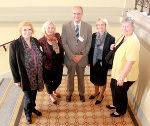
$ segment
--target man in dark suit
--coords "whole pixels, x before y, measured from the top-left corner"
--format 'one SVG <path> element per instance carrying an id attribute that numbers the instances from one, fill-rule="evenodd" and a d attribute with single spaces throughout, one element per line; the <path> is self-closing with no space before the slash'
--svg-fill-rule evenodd
<path id="1" fill-rule="evenodd" d="M 88 53 L 91 46 L 92 34 L 92 27 L 88 24 L 82 21 L 81 21 L 83 13 L 83 11 L 82 7 L 78 6 L 74 6 L 76 7 L 73 7 L 73 12 L 72 17 L 73 15 L 73 20 L 68 22 L 63 25 L 62 32 L 62 41 L 65 52 L 65 57 L 64 62 L 68 70 L 67 75 L 68 79 L 67 80 L 67 94 L 66 101 L 69 102 L 71 101 L 71 97 L 74 90 L 74 78 L 75 72 L 77 73 L 78 81 L 78 88 L 80 99 L 83 102 L 85 102 L 84 91 L 85 93 L 84 78 L 84 74 L 85 68 L 88 63 Z"/>

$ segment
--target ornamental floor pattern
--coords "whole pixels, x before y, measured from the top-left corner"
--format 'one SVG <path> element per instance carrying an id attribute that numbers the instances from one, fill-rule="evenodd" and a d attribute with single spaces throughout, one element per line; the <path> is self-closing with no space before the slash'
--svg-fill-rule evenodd
<path id="1" fill-rule="evenodd" d="M 57 90 L 61 95 L 61 99 L 58 99 L 58 104 L 57 106 L 51 103 L 49 99 L 49 95 L 46 92 L 46 90 L 37 94 L 36 107 L 36 109 L 40 110 L 42 112 L 42 116 L 41 117 L 35 116 L 37 115 L 32 114 L 32 124 L 30 125 L 37 126 L 134 126 L 134 124 L 131 119 L 129 113 L 127 112 L 124 116 L 116 118 L 110 117 L 110 113 L 114 112 L 112 110 L 108 110 L 105 106 L 108 104 L 112 104 L 112 100 L 110 88 L 109 82 L 110 84 L 110 77 L 108 76 L 107 86 L 102 103 L 98 105 L 95 105 L 95 103 L 96 99 L 92 100 L 88 99 L 90 95 L 94 92 L 94 88 L 93 84 L 89 81 L 89 76 L 85 76 L 85 88 L 86 86 L 85 94 L 86 102 L 82 103 L 79 98 L 77 84 L 77 77 L 75 77 L 75 90 L 72 97 L 72 101 L 68 103 L 66 101 L 66 76 L 63 76 L 62 83 Z M 20 122 L 19 121 L 19 126 L 27 126 L 25 117 L 24 112 L 22 112 Z"/>

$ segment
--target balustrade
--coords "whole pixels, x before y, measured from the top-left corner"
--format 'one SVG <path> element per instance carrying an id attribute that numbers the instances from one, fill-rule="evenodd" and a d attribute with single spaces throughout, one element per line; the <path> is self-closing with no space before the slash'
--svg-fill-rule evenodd
<path id="1" fill-rule="evenodd" d="M 135 0 L 135 9 L 139 9 L 137 8 L 141 7 L 140 10 L 142 12 L 144 12 L 144 10 L 148 11 L 147 15 L 150 15 L 150 0 Z"/>

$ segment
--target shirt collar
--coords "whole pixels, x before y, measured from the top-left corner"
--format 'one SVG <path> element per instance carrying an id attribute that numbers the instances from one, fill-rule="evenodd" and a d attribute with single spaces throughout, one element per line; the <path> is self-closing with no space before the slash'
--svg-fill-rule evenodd
<path id="1" fill-rule="evenodd" d="M 74 24 L 75 26 L 78 25 L 80 29 L 81 24 L 81 20 L 80 23 L 77 24 L 74 20 Z"/>

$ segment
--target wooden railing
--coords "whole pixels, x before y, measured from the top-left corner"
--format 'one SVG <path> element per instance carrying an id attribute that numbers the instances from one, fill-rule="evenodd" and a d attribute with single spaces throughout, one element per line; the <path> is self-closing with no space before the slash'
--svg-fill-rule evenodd
<path id="1" fill-rule="evenodd" d="M 147 15 L 150 15 L 150 0 L 135 0 L 135 9 L 138 9 L 139 6 L 141 8 L 140 11 L 143 12 L 145 8 L 147 12 L 148 11 Z"/>
<path id="2" fill-rule="evenodd" d="M 6 53 L 7 50 L 6 45 L 10 44 L 11 43 L 13 42 L 11 41 L 6 43 L 5 43 L 1 45 L 0 46 L 1 47 L 3 47 Z"/>

